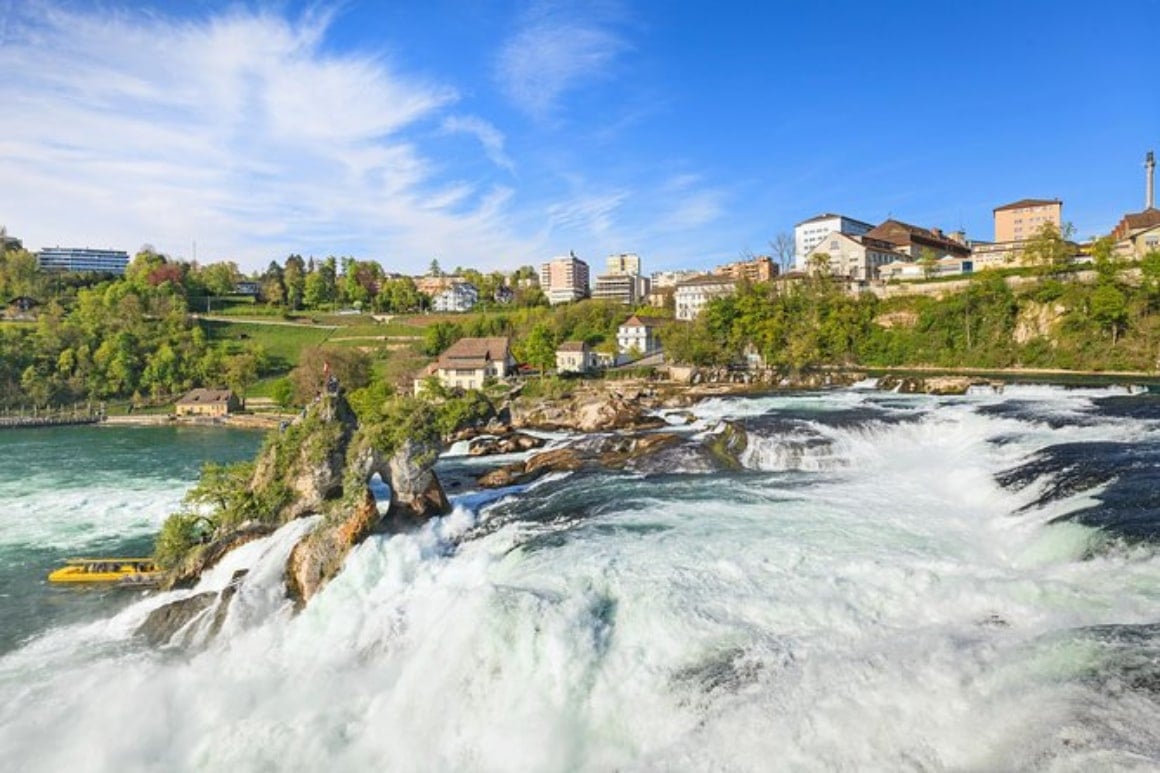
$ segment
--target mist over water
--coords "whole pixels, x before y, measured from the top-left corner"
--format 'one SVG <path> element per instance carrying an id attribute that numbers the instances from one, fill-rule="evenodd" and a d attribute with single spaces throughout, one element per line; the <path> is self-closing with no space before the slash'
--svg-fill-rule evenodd
<path id="1" fill-rule="evenodd" d="M 152 650 L 131 633 L 167 595 L 137 597 L 110 611 L 47 624 L 0 655 L 0 746 L 13 769 L 390 770 L 1035 770 L 1151 769 L 1160 766 L 1160 566 L 1156 552 L 1160 499 L 1151 489 L 1160 455 L 1160 414 L 1155 397 L 1108 390 L 1013 387 L 954 398 L 910 397 L 865 390 L 708 401 L 697 408 L 691 435 L 733 419 L 749 434 L 742 472 L 575 473 L 500 492 L 460 492 L 454 513 L 412 534 L 372 538 L 349 555 L 344 572 L 296 616 L 281 595 L 281 566 L 306 520 L 239 550 L 202 582 L 219 588 L 237 568 L 250 567 L 218 638 L 183 649 Z M 148 471 L 115 487 L 98 478 L 69 489 L 129 534 L 149 534 L 135 505 L 180 495 L 172 479 L 153 488 Z M 0 546 L 33 543 L 74 547 L 85 520 L 20 518 L 4 523 Z M 0 513 L 19 512 L 20 485 L 2 479 Z M 448 466 L 480 463 L 453 457 Z"/>

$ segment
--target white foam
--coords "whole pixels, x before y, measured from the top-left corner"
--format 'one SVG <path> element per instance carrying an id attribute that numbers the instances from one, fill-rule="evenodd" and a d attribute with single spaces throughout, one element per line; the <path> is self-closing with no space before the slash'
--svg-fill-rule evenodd
<path id="1" fill-rule="evenodd" d="M 995 769 L 1114 767 L 1160 759 L 1156 704 L 1127 690 L 1104 690 L 1084 676 L 1101 667 L 1102 651 L 1073 632 L 1080 625 L 1153 622 L 1160 595 L 1160 559 L 1148 551 L 1080 558 L 1099 536 L 1077 525 L 1045 526 L 1048 519 L 1090 501 L 1090 493 L 1018 517 L 1011 513 L 1037 492 L 1008 493 L 992 477 L 1048 443 L 1117 437 L 1121 424 L 1059 428 L 974 411 L 987 396 L 966 396 L 910 422 L 825 429 L 840 466 L 797 475 L 700 476 L 686 486 L 609 476 L 594 482 L 607 501 L 553 545 L 528 544 L 531 525 L 513 521 L 464 543 L 491 506 L 509 511 L 536 490 L 510 489 L 500 499 L 462 495 L 453 514 L 410 534 L 371 538 L 349 556 L 344 570 L 299 616 L 288 615 L 276 594 L 279 548 L 250 546 L 248 582 L 261 597 L 205 650 L 185 657 L 154 653 L 106 631 L 98 647 L 76 630 L 60 631 L 0 660 L 0 745 L 14 770 L 259 769 L 541 770 Z M 802 397 L 817 410 L 854 405 L 867 394 Z M 230 562 L 203 580 L 216 588 L 232 574 Z M 705 412 L 735 415 L 732 403 Z M 1044 396 L 1071 405 L 1074 394 Z"/>

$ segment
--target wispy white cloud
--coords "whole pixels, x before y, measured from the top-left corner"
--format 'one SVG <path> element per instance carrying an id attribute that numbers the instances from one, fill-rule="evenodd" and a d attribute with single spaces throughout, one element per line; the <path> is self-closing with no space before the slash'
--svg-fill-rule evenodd
<path id="1" fill-rule="evenodd" d="M 357 252 L 393 264 L 436 253 L 486 265 L 537 252 L 535 240 L 520 237 L 507 221 L 514 191 L 480 182 L 444 179 L 416 138 L 421 124 L 436 120 L 458 100 L 454 88 L 401 71 L 380 57 L 364 53 L 330 53 L 323 44 L 331 18 L 323 13 L 288 19 L 271 13 L 236 11 L 197 22 L 113 11 L 90 15 L 50 4 L 8 13 L 0 53 L 0 101 L 9 117 L 0 138 L 0 210 L 9 229 L 34 247 L 56 243 L 114 246 L 132 250 L 146 241 L 175 254 L 188 255 L 195 240 L 202 259 L 233 258 L 252 268 L 289 252 Z M 481 119 L 446 118 L 444 129 L 474 133 L 494 163 L 513 169 L 499 131 Z"/>
<path id="2" fill-rule="evenodd" d="M 472 116 L 450 116 L 443 121 L 442 128 L 446 133 L 466 133 L 475 136 L 481 144 L 488 157 L 495 165 L 513 173 L 515 169 L 514 161 L 505 152 L 505 137 L 497 128 L 485 120 Z"/>
<path id="3" fill-rule="evenodd" d="M 496 75 L 501 89 L 516 106 L 537 119 L 549 118 L 554 114 L 564 93 L 583 84 L 608 77 L 616 61 L 629 47 L 628 42 L 608 25 L 591 18 L 583 18 L 574 11 L 540 10 L 532 14 L 502 46 L 497 60 Z"/>

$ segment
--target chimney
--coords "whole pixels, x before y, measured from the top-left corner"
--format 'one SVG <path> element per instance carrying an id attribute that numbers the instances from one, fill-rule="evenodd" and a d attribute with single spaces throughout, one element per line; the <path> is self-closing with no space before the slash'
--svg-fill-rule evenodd
<path id="1" fill-rule="evenodd" d="M 1146 172 L 1146 210 L 1153 209 L 1155 205 L 1154 196 L 1154 182 L 1155 160 L 1153 151 L 1148 151 L 1145 164 Z"/>

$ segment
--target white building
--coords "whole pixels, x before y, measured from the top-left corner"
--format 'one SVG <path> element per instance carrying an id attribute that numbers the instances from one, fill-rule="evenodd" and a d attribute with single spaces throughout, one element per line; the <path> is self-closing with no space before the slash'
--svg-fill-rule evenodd
<path id="1" fill-rule="evenodd" d="M 838 214 L 825 213 L 796 224 L 794 229 L 795 243 L 795 269 L 806 270 L 806 256 L 824 239 L 832 232 L 853 235 L 865 234 L 875 227 L 871 224 Z"/>
<path id="2" fill-rule="evenodd" d="M 972 274 L 974 269 L 973 259 L 948 256 L 937 260 L 928 265 L 916 261 L 902 260 L 892 262 L 880 267 L 880 278 L 884 281 L 896 280 L 901 281 L 917 281 L 942 277 Z"/>
<path id="3" fill-rule="evenodd" d="M 488 378 L 504 379 L 515 370 L 515 362 L 510 350 L 510 340 L 504 337 L 487 338 L 463 338 L 458 340 L 441 355 L 436 364 L 435 371 L 443 385 L 449 388 L 480 389 Z"/>
<path id="4" fill-rule="evenodd" d="M 688 321 L 695 319 L 708 302 L 718 297 L 733 294 L 736 290 L 736 281 L 730 277 L 705 275 L 676 284 L 675 299 L 676 319 Z"/>
<path id="5" fill-rule="evenodd" d="M 465 312 L 470 310 L 478 303 L 479 297 L 478 289 L 471 282 L 459 282 L 451 285 L 433 297 L 432 302 L 432 309 L 437 312 Z"/>
<path id="6" fill-rule="evenodd" d="M 843 277 L 858 282 L 863 282 L 879 279 L 879 268 L 896 261 L 905 261 L 910 260 L 909 256 L 893 251 L 889 245 L 861 237 L 835 232 L 830 234 L 807 254 L 805 264 L 809 268 L 813 257 L 824 253 L 829 256 L 829 270 L 831 275 Z"/>
<path id="7" fill-rule="evenodd" d="M 617 343 L 619 352 L 623 354 L 635 353 L 640 356 L 645 356 L 661 350 L 661 344 L 658 333 L 660 328 L 667 320 L 657 318 L 634 315 L 618 327 Z"/>
<path id="8" fill-rule="evenodd" d="M 556 365 L 557 373 L 562 374 L 572 373 L 577 374 L 584 374 L 594 370 L 596 366 L 595 357 L 588 344 L 582 341 L 570 341 L 561 343 L 557 348 L 556 355 Z"/>
<path id="9" fill-rule="evenodd" d="M 677 270 L 673 271 L 667 271 L 653 272 L 651 276 L 651 284 L 654 291 L 660 289 L 674 287 L 679 283 L 699 276 L 701 273 L 693 270 Z"/>

